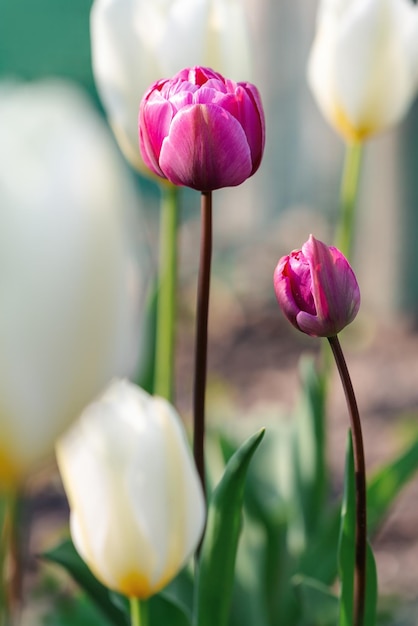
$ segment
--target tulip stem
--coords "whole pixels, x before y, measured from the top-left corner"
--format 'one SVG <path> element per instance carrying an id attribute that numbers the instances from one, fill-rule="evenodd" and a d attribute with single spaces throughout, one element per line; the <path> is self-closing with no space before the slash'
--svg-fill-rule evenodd
<path id="1" fill-rule="evenodd" d="M 146 602 L 142 601 L 135 597 L 130 597 L 130 604 L 131 626 L 148 626 L 148 606 Z"/>
<path id="2" fill-rule="evenodd" d="M 160 219 L 159 266 L 159 284 L 157 312 L 156 352 L 154 393 L 172 402 L 173 398 L 174 378 L 174 355 L 175 333 L 177 265 L 177 234 L 179 189 L 174 186 L 162 186 L 162 193 Z"/>
<path id="3" fill-rule="evenodd" d="M 364 449 L 360 417 L 352 383 L 338 337 L 334 336 L 328 338 L 337 366 L 343 387 L 349 412 L 353 439 L 353 447 L 355 478 L 356 502 L 355 562 L 354 597 L 354 617 L 353 626 L 363 626 L 364 617 L 366 586 L 366 565 L 367 541 L 366 475 Z"/>
<path id="4" fill-rule="evenodd" d="M 363 150 L 363 145 L 359 142 L 347 144 L 341 185 L 340 200 L 340 218 L 336 238 L 336 247 L 350 260 L 352 253 L 354 235 L 355 219 L 355 211 L 357 202 Z"/>
<path id="5" fill-rule="evenodd" d="M 22 595 L 22 556 L 20 530 L 20 498 L 18 493 L 13 491 L 3 494 L 0 517 L 0 610 L 0 626 L 12 626 L 18 619 L 21 607 Z"/>
<path id="6" fill-rule="evenodd" d="M 196 329 L 195 359 L 194 398 L 194 456 L 197 469 L 204 492 L 205 488 L 204 436 L 205 432 L 205 397 L 207 366 L 208 311 L 209 307 L 210 279 L 212 247 L 212 192 L 208 191 L 201 194 L 201 234 L 200 257 L 197 298 Z"/>

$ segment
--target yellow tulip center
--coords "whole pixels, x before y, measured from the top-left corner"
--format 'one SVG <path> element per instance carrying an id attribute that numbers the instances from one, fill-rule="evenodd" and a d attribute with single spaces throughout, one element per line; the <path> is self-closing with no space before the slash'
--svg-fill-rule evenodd
<path id="1" fill-rule="evenodd" d="M 9 487 L 14 485 L 19 482 L 20 477 L 21 473 L 20 469 L 13 460 L 7 450 L 0 448 L 0 484 L 4 487 Z"/>
<path id="2" fill-rule="evenodd" d="M 122 577 L 118 586 L 121 593 L 128 597 L 135 597 L 141 599 L 146 599 L 154 593 L 154 589 L 150 585 L 148 578 L 143 575 L 136 572 L 131 572 Z"/>
<path id="3" fill-rule="evenodd" d="M 368 137 L 376 132 L 376 129 L 371 126 L 373 125 L 364 125 L 356 127 L 350 120 L 342 107 L 337 104 L 332 112 L 332 116 L 333 122 L 337 129 L 349 143 L 360 143 Z"/>
<path id="4" fill-rule="evenodd" d="M 151 585 L 149 579 L 144 575 L 137 572 L 131 572 L 121 577 L 118 587 L 118 591 L 123 595 L 127 597 L 132 597 L 140 599 L 146 599 L 163 589 L 174 576 L 177 571 L 170 571 L 168 575 L 167 573 L 163 578 Z"/>

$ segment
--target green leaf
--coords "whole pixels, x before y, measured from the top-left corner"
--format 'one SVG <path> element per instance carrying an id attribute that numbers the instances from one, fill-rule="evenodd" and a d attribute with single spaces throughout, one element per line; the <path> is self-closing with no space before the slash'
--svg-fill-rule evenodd
<path id="1" fill-rule="evenodd" d="M 303 521 L 306 544 L 309 544 L 311 537 L 320 523 L 325 502 L 326 488 L 325 417 L 325 402 L 326 398 L 324 377 L 319 374 L 312 358 L 305 357 L 300 360 L 299 370 L 301 379 L 302 393 L 293 423 L 295 440 L 294 469 L 296 480 L 296 494 L 299 499 Z"/>
<path id="2" fill-rule="evenodd" d="M 341 508 L 338 504 L 334 509 L 327 510 L 315 534 L 311 539 L 299 561 L 298 573 L 308 577 L 312 577 L 326 585 L 331 585 L 337 575 L 337 566 L 338 564 L 336 556 L 339 542 L 341 519 Z"/>
<path id="3" fill-rule="evenodd" d="M 401 489 L 408 482 L 418 469 L 418 440 L 416 440 L 398 457 L 387 465 L 379 470 L 369 482 L 368 491 L 368 527 L 370 533 L 375 533 L 393 502 L 399 494 Z"/>
<path id="4" fill-rule="evenodd" d="M 194 574 L 191 567 L 186 567 L 164 588 L 162 595 L 169 600 L 180 606 L 183 610 L 186 613 L 190 616 L 192 615 L 194 594 Z"/>
<path id="5" fill-rule="evenodd" d="M 202 546 L 197 583 L 197 603 L 195 609 L 195 625 L 200 626 L 227 626 L 234 576 L 235 562 L 242 521 L 242 510 L 245 480 L 250 460 L 265 434 L 263 429 L 246 441 L 229 460 L 222 479 L 211 496 L 208 513 L 207 526 Z"/>
<path id="6" fill-rule="evenodd" d="M 153 597 L 148 601 L 149 607 L 149 626 L 160 626 L 164 625 L 175 626 L 190 626 L 191 622 L 190 618 L 184 610 L 182 606 L 171 597 L 169 597 L 163 592 Z"/>
<path id="7" fill-rule="evenodd" d="M 300 576 L 295 576 L 292 581 L 293 585 L 295 586 L 296 592 L 302 606 L 303 623 L 312 626 L 333 626 L 337 623 L 339 606 L 338 599 L 336 595 L 325 585 L 318 581 L 311 578 Z"/>
<path id="8" fill-rule="evenodd" d="M 96 609 L 94 605 L 84 596 L 78 598 L 73 596 L 70 597 L 66 596 L 55 600 L 53 608 L 48 611 L 48 613 L 43 616 L 42 621 L 43 626 L 106 626 L 113 622 L 104 621 L 102 612 Z"/>
<path id="9" fill-rule="evenodd" d="M 93 574 L 79 555 L 70 539 L 69 539 L 47 552 L 42 554 L 43 558 L 51 562 L 61 565 L 72 577 L 86 593 L 88 596 L 114 626 L 124 626 L 128 623 L 127 618 L 123 611 L 114 604 L 111 599 L 109 590 L 95 578 Z"/>
<path id="10" fill-rule="evenodd" d="M 367 549 L 366 576 L 366 592 L 365 607 L 364 624 L 367 626 L 375 626 L 376 622 L 377 614 L 378 584 L 377 579 L 377 572 L 376 565 L 372 549 L 368 542 Z"/>
<path id="11" fill-rule="evenodd" d="M 345 480 L 343 501 L 341 511 L 341 524 L 339 545 L 338 552 L 338 562 L 341 588 L 340 593 L 340 607 L 339 626 L 352 626 L 353 619 L 354 582 L 355 560 L 355 535 L 356 513 L 355 485 L 354 464 L 351 430 L 348 437 L 346 453 Z"/>
<path id="12" fill-rule="evenodd" d="M 264 554 L 266 547 L 265 535 L 264 530 L 255 520 L 244 513 L 244 520 L 243 529 L 240 538 L 236 561 L 234 585 L 231 604 L 231 610 L 227 626 L 268 626 L 273 623 L 269 618 L 265 601 Z M 263 454 L 264 452 L 264 440 L 263 442 Z"/>

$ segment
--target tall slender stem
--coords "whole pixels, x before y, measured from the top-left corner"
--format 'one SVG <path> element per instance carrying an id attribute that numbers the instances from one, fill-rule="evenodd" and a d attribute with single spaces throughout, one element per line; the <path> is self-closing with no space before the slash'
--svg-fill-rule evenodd
<path id="1" fill-rule="evenodd" d="M 347 144 L 345 158 L 340 196 L 340 217 L 336 237 L 336 245 L 349 260 L 351 256 L 354 236 L 355 216 L 355 211 L 357 202 L 363 149 L 361 143 L 354 143 L 352 144 Z"/>
<path id="2" fill-rule="evenodd" d="M 367 525 L 366 492 L 366 475 L 364 449 L 360 417 L 352 383 L 338 337 L 335 336 L 328 338 L 337 366 L 343 386 L 349 412 L 353 439 L 353 447 L 355 478 L 356 498 L 355 568 L 354 593 L 354 626 L 363 626 L 364 617 L 366 585 Z"/>
<path id="3" fill-rule="evenodd" d="M 154 393 L 173 402 L 174 374 L 174 358 L 176 298 L 177 264 L 177 241 L 178 203 L 179 191 L 176 186 L 164 187 L 160 190 L 162 194 L 160 218 L 159 267 L 159 286 L 157 310 L 157 325 Z"/>
<path id="4" fill-rule="evenodd" d="M 204 440 L 205 428 L 205 399 L 207 364 L 207 339 L 210 280 L 212 245 L 212 191 L 201 193 L 201 234 L 200 257 L 197 299 L 195 358 L 194 401 L 194 457 L 204 492 L 205 486 Z"/>
<path id="5" fill-rule="evenodd" d="M 3 494 L 0 536 L 0 626 L 11 626 L 18 622 L 21 609 L 22 595 L 22 580 L 23 576 L 22 561 L 22 550 L 20 528 L 20 493 L 13 489 Z"/>
<path id="6" fill-rule="evenodd" d="M 131 597 L 130 602 L 131 626 L 148 626 L 148 607 L 146 602 L 141 601 L 137 598 Z"/>

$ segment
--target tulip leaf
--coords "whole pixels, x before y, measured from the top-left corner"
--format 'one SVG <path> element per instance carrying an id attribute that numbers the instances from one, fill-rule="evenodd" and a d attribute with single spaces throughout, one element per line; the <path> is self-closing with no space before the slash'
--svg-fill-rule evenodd
<path id="1" fill-rule="evenodd" d="M 341 522 L 339 552 L 339 569 L 341 585 L 340 598 L 340 611 L 339 626 L 351 626 L 353 622 L 355 555 L 356 509 L 355 476 L 353 450 L 351 433 L 350 431 L 347 446 L 345 476 L 345 484 L 343 502 L 341 510 Z M 377 578 L 376 567 L 372 550 L 368 543 L 366 562 L 366 589 L 364 623 L 368 626 L 374 626 L 376 622 L 377 590 Z"/>
<path id="2" fill-rule="evenodd" d="M 110 596 L 109 590 L 101 583 L 96 579 L 79 555 L 70 538 L 51 550 L 42 554 L 42 558 L 54 563 L 61 565 L 72 577 L 84 591 L 90 599 L 102 612 L 114 626 L 124 626 L 128 623 L 126 616 L 122 610 L 115 605 Z"/>
<path id="3" fill-rule="evenodd" d="M 345 480 L 343 501 L 341 509 L 341 520 L 340 535 L 338 551 L 338 563 L 341 587 L 340 592 L 340 605 L 339 626 L 352 626 L 353 620 L 354 584 L 355 560 L 355 535 L 356 513 L 355 485 L 354 464 L 351 430 L 348 437 L 346 453 Z"/>
<path id="4" fill-rule="evenodd" d="M 169 596 L 163 592 L 149 599 L 149 626 L 160 626 L 164 625 L 175 626 L 190 626 L 191 622 L 189 617 L 181 605 L 170 596 Z"/>
<path id="5" fill-rule="evenodd" d="M 330 585 L 334 581 L 337 574 L 337 563 L 336 554 L 339 541 L 341 512 L 339 505 L 331 509 L 326 511 L 323 517 L 322 525 L 319 526 L 314 537 L 309 543 L 300 558 L 298 567 L 298 571 L 302 576 L 312 577 L 326 585 Z"/>
<path id="6" fill-rule="evenodd" d="M 394 460 L 380 469 L 376 473 L 369 482 L 368 491 L 368 527 L 370 532 L 374 533 L 382 522 L 390 507 L 402 488 L 414 474 L 418 469 L 418 440 L 416 440 Z"/>
<path id="7" fill-rule="evenodd" d="M 42 618 L 42 626 L 106 626 L 113 623 L 110 621 L 104 621 L 102 611 L 98 610 L 86 596 L 78 597 L 71 596 L 71 597 L 66 596 L 55 599 L 51 608 Z"/>
<path id="8" fill-rule="evenodd" d="M 235 562 L 242 522 L 242 512 L 246 474 L 251 459 L 265 434 L 263 429 L 246 441 L 229 460 L 222 478 L 211 496 L 208 511 L 207 526 L 202 546 L 197 579 L 197 590 L 194 622 L 196 626 L 227 626 L 234 579 Z"/>
<path id="9" fill-rule="evenodd" d="M 376 565 L 372 549 L 368 542 L 367 549 L 366 574 L 366 593 L 365 606 L 364 623 L 368 626 L 375 626 L 377 617 L 377 600 L 378 596 L 377 573 Z"/>
<path id="10" fill-rule="evenodd" d="M 302 606 L 302 614 L 304 618 L 304 623 L 315 624 L 319 624 L 322 626 L 333 626 L 337 623 L 338 617 L 338 599 L 326 585 L 316 580 L 307 577 L 299 576 L 295 576 L 292 581 L 299 600 Z"/>
<path id="11" fill-rule="evenodd" d="M 305 357 L 300 360 L 299 370 L 302 388 L 301 396 L 295 418 L 292 422 L 294 429 L 294 448 L 293 460 L 296 485 L 294 494 L 300 502 L 305 543 L 309 544 L 312 537 L 320 524 L 325 502 L 326 490 L 325 420 L 325 411 L 326 389 L 324 377 L 320 375 L 313 359 Z"/>

